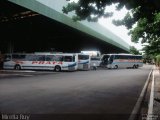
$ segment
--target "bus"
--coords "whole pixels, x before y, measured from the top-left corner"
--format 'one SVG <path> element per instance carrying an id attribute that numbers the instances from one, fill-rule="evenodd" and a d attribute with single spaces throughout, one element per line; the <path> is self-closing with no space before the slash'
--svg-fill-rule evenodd
<path id="1" fill-rule="evenodd" d="M 63 53 L 36 53 L 30 54 L 18 53 L 15 53 L 11 54 L 6 54 L 4 59 L 3 68 L 6 69 L 12 69 L 19 70 L 23 69 L 40 70 L 53 70 L 57 72 L 61 71 L 62 70 L 74 71 L 77 70 L 78 66 L 78 56 L 77 54 Z"/>
<path id="2" fill-rule="evenodd" d="M 113 68 L 117 69 L 118 68 L 136 68 L 141 67 L 143 66 L 142 55 L 138 55 L 126 54 L 103 54 L 101 59 L 102 63 L 101 61 L 101 66 L 104 66 L 110 69 Z"/>
<path id="3" fill-rule="evenodd" d="M 91 60 L 90 55 L 83 54 L 79 53 L 78 56 L 78 70 L 90 70 L 90 66 L 91 62 L 90 64 Z"/>
<path id="4" fill-rule="evenodd" d="M 95 65 L 94 64 L 98 67 L 100 67 L 101 61 L 101 57 L 91 57 L 91 66 Z"/>

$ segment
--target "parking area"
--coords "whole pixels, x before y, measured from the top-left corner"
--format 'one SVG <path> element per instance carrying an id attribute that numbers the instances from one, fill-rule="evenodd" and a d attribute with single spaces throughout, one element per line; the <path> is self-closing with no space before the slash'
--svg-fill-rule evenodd
<path id="1" fill-rule="evenodd" d="M 119 115 L 121 114 L 128 118 L 137 100 L 152 66 L 145 66 L 138 69 L 118 69 L 116 70 L 112 69 L 108 70 L 104 69 L 86 71 L 64 72 L 42 71 L 12 71 L 12 73 L 8 71 L 1 71 L 1 75 L 0 84 L 0 112 L 7 113 L 14 113 L 45 114 L 64 114 L 68 113 L 73 114 L 92 114 L 96 113 L 98 114 L 115 115 Z M 123 100 L 121 99 L 123 95 Z"/>
<path id="2" fill-rule="evenodd" d="M 12 78 L 19 77 L 30 77 L 38 75 L 44 75 L 53 74 L 57 74 L 61 72 L 47 71 L 41 71 L 27 70 L 0 70 L 0 79 Z"/>
<path id="3" fill-rule="evenodd" d="M 2 70 L 1 68 L 0 73 L 0 79 L 10 78 L 17 77 L 29 77 L 38 75 L 42 75 L 55 74 L 61 74 L 67 72 L 69 73 L 76 72 L 78 71 L 65 71 L 57 72 L 49 70 Z M 107 68 L 103 68 L 99 67 L 95 70 L 109 70 Z M 95 71 L 92 67 L 89 71 Z M 82 72 L 88 72 L 85 70 L 79 70 Z"/>

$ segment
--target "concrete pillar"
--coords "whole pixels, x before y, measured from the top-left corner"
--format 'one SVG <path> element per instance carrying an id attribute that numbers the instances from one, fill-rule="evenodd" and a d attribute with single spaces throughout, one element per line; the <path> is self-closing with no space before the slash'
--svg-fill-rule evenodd
<path id="1" fill-rule="evenodd" d="M 8 43 L 7 53 L 13 53 L 14 51 L 14 44 L 12 40 L 11 39 Z"/>

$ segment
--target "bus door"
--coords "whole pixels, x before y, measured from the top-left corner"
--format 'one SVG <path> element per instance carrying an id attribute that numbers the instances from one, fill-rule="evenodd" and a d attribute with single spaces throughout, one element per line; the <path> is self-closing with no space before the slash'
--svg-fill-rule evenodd
<path id="1" fill-rule="evenodd" d="M 110 55 L 108 59 L 108 63 L 107 67 L 110 68 L 114 68 L 114 67 L 116 63 L 115 58 L 114 60 L 115 56 L 114 55 Z"/>
<path id="2" fill-rule="evenodd" d="M 110 55 L 103 55 L 102 59 L 100 60 L 102 61 L 101 64 L 102 67 L 108 67 L 109 63 L 109 61 Z"/>
<path id="3" fill-rule="evenodd" d="M 91 57 L 91 65 L 92 67 L 94 63 L 98 68 L 100 66 L 101 62 L 101 58 L 99 57 Z"/>
<path id="4" fill-rule="evenodd" d="M 77 67 L 77 63 L 75 61 L 76 57 L 75 59 L 75 55 L 64 55 L 63 58 L 63 64 L 62 69 L 65 70 L 72 70 L 70 71 L 75 70 L 77 69 L 76 65 Z"/>
<path id="5" fill-rule="evenodd" d="M 81 70 L 89 70 L 90 69 L 91 59 L 90 61 L 90 56 L 88 55 L 80 55 L 82 54 L 78 55 L 78 69 Z"/>

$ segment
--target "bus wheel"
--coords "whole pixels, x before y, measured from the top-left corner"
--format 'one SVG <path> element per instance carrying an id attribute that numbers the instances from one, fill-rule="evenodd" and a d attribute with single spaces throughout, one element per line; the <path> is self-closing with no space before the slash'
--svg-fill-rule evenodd
<path id="1" fill-rule="evenodd" d="M 15 65 L 14 69 L 17 70 L 21 70 L 21 66 L 19 65 Z"/>
<path id="2" fill-rule="evenodd" d="M 61 71 L 61 67 L 59 66 L 55 66 L 55 69 L 53 69 L 57 72 L 60 72 Z"/>
<path id="3" fill-rule="evenodd" d="M 131 68 L 135 69 L 136 67 L 136 65 L 132 65 L 134 66 Z"/>
<path id="4" fill-rule="evenodd" d="M 135 68 L 138 69 L 139 67 L 139 65 L 136 65 Z"/>
<path id="5" fill-rule="evenodd" d="M 118 65 L 116 65 L 115 64 L 114 69 L 118 69 Z"/>

